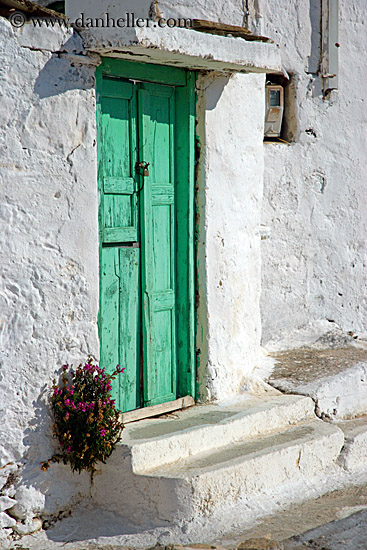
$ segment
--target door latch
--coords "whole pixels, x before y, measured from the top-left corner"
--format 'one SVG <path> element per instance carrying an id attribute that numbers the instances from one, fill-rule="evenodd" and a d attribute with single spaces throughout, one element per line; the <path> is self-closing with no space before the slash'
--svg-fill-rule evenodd
<path id="1" fill-rule="evenodd" d="M 149 176 L 149 171 L 148 166 L 149 168 L 149 163 L 148 163 L 144 161 L 140 162 L 136 162 L 135 168 L 137 172 L 138 170 L 142 176 L 145 177 Z M 142 173 L 141 171 L 142 169 Z"/>
<path id="2" fill-rule="evenodd" d="M 140 194 L 144 187 L 145 181 L 145 177 L 149 176 L 149 168 L 148 170 L 149 163 L 145 162 L 146 161 L 142 161 L 140 162 L 136 162 L 135 166 L 135 170 L 140 173 L 141 177 L 142 175 L 143 180 L 142 184 L 140 188 L 137 192 L 137 197 Z"/>

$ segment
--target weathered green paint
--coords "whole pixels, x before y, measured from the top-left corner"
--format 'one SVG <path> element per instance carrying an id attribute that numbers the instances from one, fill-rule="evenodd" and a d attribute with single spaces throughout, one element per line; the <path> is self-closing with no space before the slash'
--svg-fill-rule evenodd
<path id="1" fill-rule="evenodd" d="M 101 264 L 101 310 L 106 317 L 102 320 L 100 333 L 101 345 L 103 352 L 102 364 L 110 369 L 118 364 L 125 367 L 124 375 L 120 377 L 119 384 L 115 384 L 113 388 L 114 397 L 117 401 L 119 408 L 124 411 L 134 410 L 140 406 L 140 363 L 139 358 L 140 332 L 139 328 L 140 318 L 139 273 L 140 250 L 135 248 L 114 247 L 102 247 Z"/>
<path id="2" fill-rule="evenodd" d="M 144 303 L 143 327 L 144 401 L 145 405 L 154 405 L 177 398 L 176 326 L 175 293 L 175 158 L 174 150 L 175 100 L 175 89 L 170 86 L 142 83 L 139 90 L 139 149 L 145 160 L 150 161 L 149 174 L 141 196 L 142 274 L 142 292 Z"/>
<path id="3" fill-rule="evenodd" d="M 103 58 L 102 69 L 104 75 L 112 75 L 115 77 L 126 78 L 130 78 L 147 82 L 153 82 L 176 86 L 186 86 L 187 82 L 187 76 L 188 72 L 179 68 L 168 67 L 163 65 L 158 66 L 153 64 L 138 63 L 130 61 L 121 60 L 110 58 Z"/>
<path id="4" fill-rule="evenodd" d="M 98 174 L 100 197 L 100 238 L 101 292 L 99 322 L 101 346 L 101 364 L 111 370 L 118 363 L 126 369 L 119 386 L 114 388 L 120 410 L 127 411 L 142 406 L 154 405 L 188 394 L 195 395 L 195 357 L 193 215 L 194 197 L 194 75 L 184 70 L 149 66 L 107 59 L 97 71 Z M 149 162 L 149 176 L 143 178 L 136 173 L 135 164 L 142 161 Z M 128 244 L 140 240 L 141 248 L 131 248 Z"/>
<path id="5" fill-rule="evenodd" d="M 135 166 L 136 144 L 136 121 L 137 115 L 136 94 L 132 83 L 104 77 L 102 87 L 102 98 L 100 116 L 101 136 L 103 151 L 100 163 L 99 177 L 102 190 L 102 243 L 138 241 L 138 227 L 137 206 Z"/>
<path id="6" fill-rule="evenodd" d="M 195 315 L 194 223 L 195 140 L 195 73 L 187 72 L 187 85 L 183 88 L 176 88 L 176 109 L 175 142 L 176 172 L 175 176 L 176 198 L 176 222 L 177 228 L 176 251 L 176 289 L 177 333 L 177 359 L 179 367 L 178 392 L 180 396 L 189 395 L 196 397 L 196 364 L 195 341 L 196 328 Z"/>

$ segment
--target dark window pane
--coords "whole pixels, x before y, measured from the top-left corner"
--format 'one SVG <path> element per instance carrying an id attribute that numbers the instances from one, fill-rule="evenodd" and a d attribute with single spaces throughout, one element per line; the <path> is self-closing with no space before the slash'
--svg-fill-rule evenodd
<path id="1" fill-rule="evenodd" d="M 270 106 L 280 106 L 280 90 L 270 90 Z"/>

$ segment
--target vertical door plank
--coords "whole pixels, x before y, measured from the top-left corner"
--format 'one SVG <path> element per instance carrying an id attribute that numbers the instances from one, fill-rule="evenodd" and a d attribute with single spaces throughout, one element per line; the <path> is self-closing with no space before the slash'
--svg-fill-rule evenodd
<path id="1" fill-rule="evenodd" d="M 135 171 L 136 153 L 136 121 L 137 115 L 136 90 L 132 83 L 116 79 L 107 79 L 99 77 L 98 134 L 99 138 L 98 159 L 98 173 L 100 197 L 100 260 L 101 264 L 99 329 L 100 333 L 101 365 L 109 372 L 113 371 L 118 363 L 126 371 L 113 381 L 113 393 L 120 411 L 129 411 L 141 406 L 140 391 L 140 359 L 139 338 L 140 328 L 139 249 L 121 248 L 120 244 L 138 240 L 137 183 Z"/>
<path id="2" fill-rule="evenodd" d="M 178 395 L 196 395 L 196 364 L 195 341 L 196 324 L 195 313 L 195 266 L 194 243 L 195 234 L 194 221 L 195 153 L 195 72 L 187 72 L 187 86 L 176 88 L 176 123 L 175 127 L 176 135 L 176 207 L 177 239 L 176 243 L 177 271 L 176 307 L 177 315 L 177 356 L 179 373 L 178 388 Z"/>
<path id="3" fill-rule="evenodd" d="M 100 305 L 101 311 L 100 334 L 101 358 L 101 366 L 105 367 L 107 371 L 112 371 L 120 361 L 119 354 L 119 342 L 120 338 L 119 331 L 119 322 L 120 306 L 119 302 L 120 286 L 119 274 L 120 276 L 118 248 L 107 247 L 101 249 L 101 270 L 100 274 L 101 280 L 101 287 Z M 113 390 L 114 398 L 119 401 L 119 388 L 114 385 Z"/>
<path id="4" fill-rule="evenodd" d="M 119 318 L 120 322 L 119 331 L 119 354 L 120 366 L 125 367 L 124 373 L 120 375 L 119 394 L 120 411 L 130 411 L 140 407 L 140 363 L 139 359 L 140 355 L 139 351 L 140 343 L 140 323 L 139 312 L 140 308 L 139 299 L 139 268 L 140 250 L 136 248 L 119 248 L 119 258 L 120 262 L 119 269 L 120 292 L 119 301 Z"/>
<path id="5" fill-rule="evenodd" d="M 143 338 L 144 360 L 144 405 L 154 405 L 177 398 L 176 324 L 175 295 L 175 240 L 174 129 L 175 118 L 174 87 L 143 83 L 139 92 L 140 153 L 144 156 L 143 160 L 150 162 L 149 175 L 145 183 L 141 205 L 142 258 L 143 263 L 142 278 L 142 287 L 144 299 Z"/>

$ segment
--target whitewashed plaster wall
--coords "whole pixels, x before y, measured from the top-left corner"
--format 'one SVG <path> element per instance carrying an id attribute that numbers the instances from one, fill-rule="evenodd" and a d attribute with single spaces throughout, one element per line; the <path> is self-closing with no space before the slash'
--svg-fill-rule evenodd
<path id="1" fill-rule="evenodd" d="M 339 33 L 339 90 L 331 93 L 330 99 L 322 99 L 321 78 L 317 75 L 319 35 L 319 15 L 316 2 L 262 0 L 260 4 L 261 26 L 258 30 L 273 39 L 280 47 L 283 63 L 287 71 L 295 75 L 297 98 L 298 137 L 290 146 L 282 144 L 264 145 L 265 164 L 263 213 L 264 237 L 262 244 L 262 294 L 261 305 L 264 343 L 276 338 L 285 338 L 294 330 L 313 321 L 323 319 L 333 320 L 345 331 L 367 331 L 367 215 L 365 158 L 367 147 L 367 67 L 363 50 L 367 40 L 367 0 L 340 0 Z"/>
<path id="2" fill-rule="evenodd" d="M 88 488 L 88 478 L 71 474 L 68 467 L 54 464 L 47 473 L 41 471 L 40 462 L 51 457 L 54 451 L 48 409 L 45 399 L 55 374 L 64 362 L 78 362 L 90 353 L 97 354 L 99 349 L 97 332 L 98 294 L 98 211 L 96 173 L 94 66 L 73 65 L 66 57 L 82 50 L 78 36 L 67 30 L 35 29 L 29 25 L 15 31 L 6 19 L 0 18 L 1 53 L 0 84 L 0 162 L 1 216 L 0 244 L 2 265 L 0 303 L 1 334 L 0 391 L 0 527 L 16 522 L 2 511 L 13 506 L 12 513 L 21 519 L 32 518 L 42 511 L 45 516 L 72 508 L 82 499 Z M 21 477 L 15 494 L 14 486 L 17 480 L 18 466 Z M 7 484 L 8 474 L 12 474 L 12 483 Z"/>
<path id="3" fill-rule="evenodd" d="M 122 0 L 115 2 L 108 0 L 79 0 L 76 2 L 73 0 L 66 0 L 66 13 L 73 21 L 78 18 L 83 12 L 86 19 L 88 17 L 94 18 L 106 13 L 115 18 L 124 17 L 127 12 L 133 12 L 136 18 L 140 17 L 145 18 L 152 18 L 161 17 L 165 19 L 181 17 L 195 19 L 203 19 L 243 26 L 245 19 L 245 3 L 241 0 L 214 0 L 210 2 L 203 0 L 198 1 L 196 0 L 136 0 L 133 2 L 130 0 Z"/>
<path id="4" fill-rule="evenodd" d="M 263 153 L 264 87 L 265 75 L 239 74 L 230 77 L 201 76 L 198 82 L 198 134 L 201 142 L 202 162 L 199 183 L 198 203 L 200 226 L 198 249 L 200 300 L 198 346 L 200 353 L 200 378 L 207 377 L 206 389 L 210 398 L 222 399 L 237 393 L 245 388 L 258 359 L 261 330 L 259 306 L 260 292 L 260 238 L 259 233 L 262 193 Z"/>

